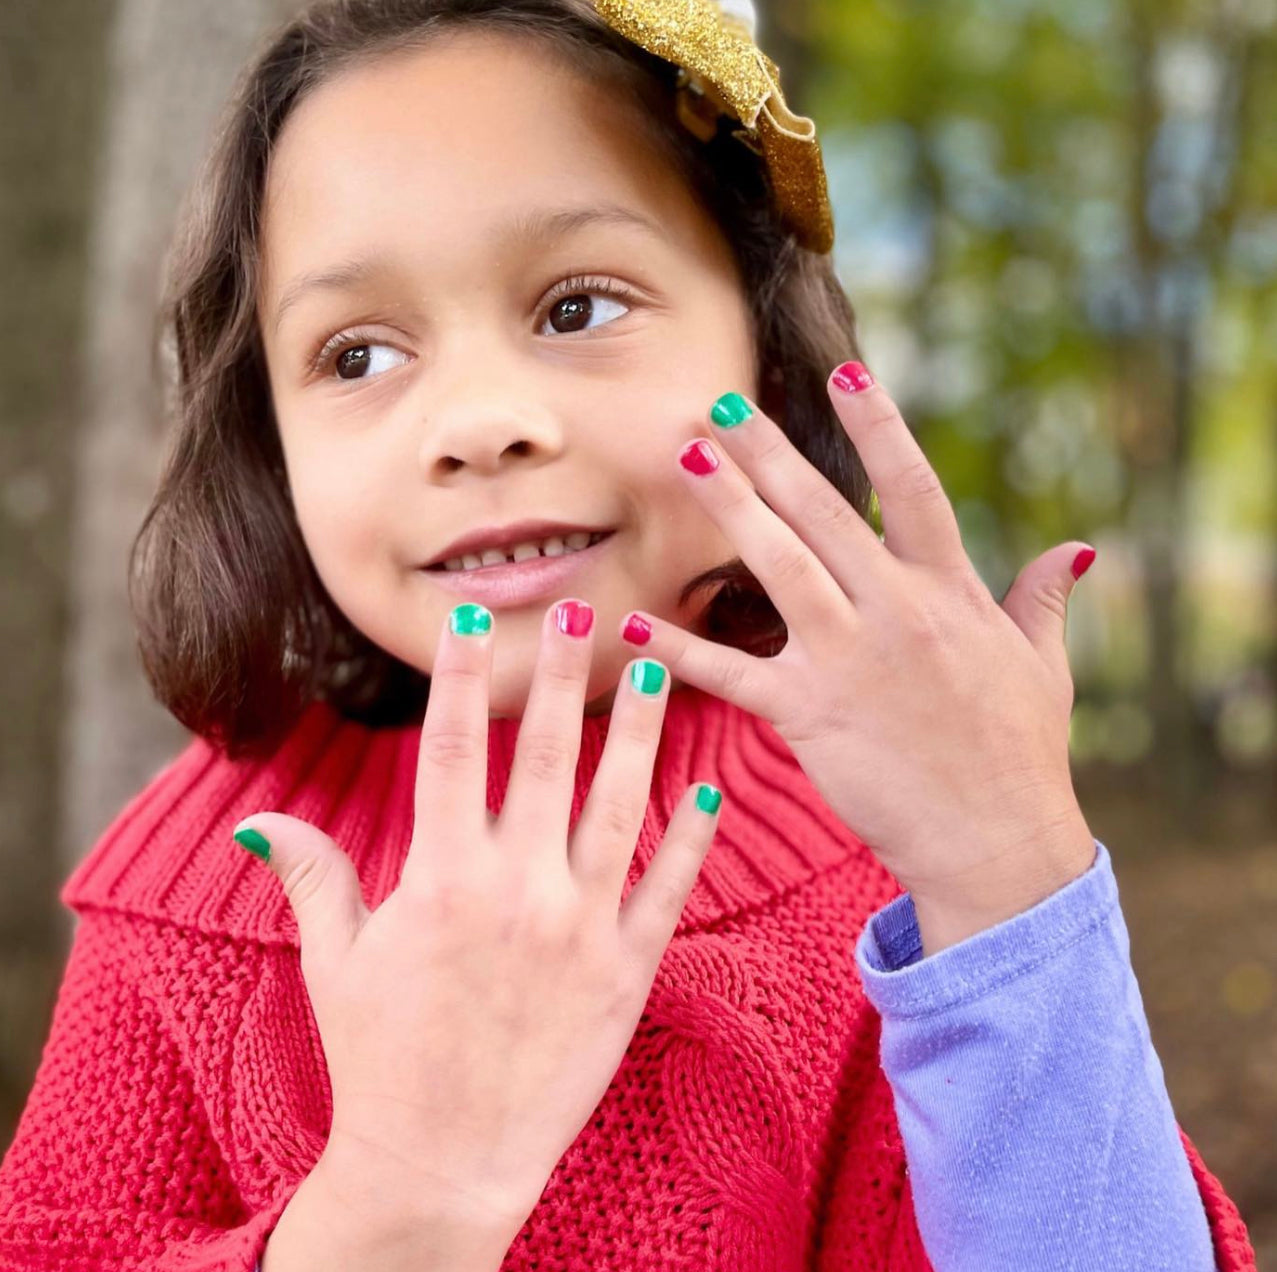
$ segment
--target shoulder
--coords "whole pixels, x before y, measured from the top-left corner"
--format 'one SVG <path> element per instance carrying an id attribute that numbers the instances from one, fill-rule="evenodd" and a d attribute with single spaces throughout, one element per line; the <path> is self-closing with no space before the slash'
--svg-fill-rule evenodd
<path id="1" fill-rule="evenodd" d="M 266 759 L 232 760 L 203 738 L 195 738 L 124 806 L 68 877 L 58 896 L 73 911 L 107 910 L 182 924 L 210 933 L 297 944 L 296 922 L 274 875 L 230 838 L 235 824 L 255 811 L 279 811 L 312 823 L 342 842 L 347 831 L 365 843 L 368 830 L 380 829 L 393 839 L 393 825 L 369 826 L 369 806 L 379 801 L 387 819 L 405 802 L 395 797 L 403 781 L 402 730 L 373 730 L 343 718 L 324 703 L 311 705 L 279 749 Z"/>

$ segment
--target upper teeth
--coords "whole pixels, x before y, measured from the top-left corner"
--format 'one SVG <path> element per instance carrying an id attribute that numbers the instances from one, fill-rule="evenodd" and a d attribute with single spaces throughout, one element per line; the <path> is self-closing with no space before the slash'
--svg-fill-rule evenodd
<path id="1" fill-rule="evenodd" d="M 449 571 L 467 570 L 528 560 L 540 555 L 553 557 L 585 549 L 605 537 L 605 533 L 573 532 L 565 536 L 559 535 L 551 536 L 542 541 L 531 541 L 518 544 L 508 550 L 497 548 L 486 549 L 477 554 L 468 554 L 446 560 L 443 567 Z"/>

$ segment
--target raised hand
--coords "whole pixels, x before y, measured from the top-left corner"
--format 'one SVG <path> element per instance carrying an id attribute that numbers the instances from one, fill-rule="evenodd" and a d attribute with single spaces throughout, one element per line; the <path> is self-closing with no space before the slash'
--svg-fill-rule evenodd
<path id="1" fill-rule="evenodd" d="M 726 394 L 710 412 L 716 438 L 691 441 L 679 455 L 689 492 L 739 551 L 787 625 L 788 643 L 778 655 L 763 659 L 701 638 L 645 612 L 637 630 L 652 629 L 645 651 L 667 663 L 674 676 L 770 720 L 830 806 L 912 894 L 926 954 L 1027 909 L 1091 867 L 1097 850 L 1073 791 L 1067 750 L 1073 688 L 1064 642 L 1067 599 L 1095 552 L 1080 543 L 1058 545 L 1025 567 L 999 606 L 965 553 L 952 506 L 932 468 L 888 395 L 859 363 L 849 363 L 830 376 L 829 395 L 880 499 L 885 536 L 880 538 L 835 487 L 799 453 L 778 425 L 739 394 Z"/>
<path id="2" fill-rule="evenodd" d="M 486 810 L 489 691 L 494 635 L 489 612 L 468 604 L 453 614 L 478 623 L 471 634 L 443 631 L 419 745 L 413 835 L 399 887 L 372 914 L 365 907 L 351 860 L 328 836 L 299 819 L 264 811 L 242 821 L 235 834 L 278 874 L 298 921 L 302 971 L 323 1043 L 332 1088 L 333 1122 L 326 1154 L 340 1154 L 409 1215 L 447 1213 L 514 1240 L 552 1173 L 605 1094 L 634 1035 L 656 974 L 717 827 L 720 794 L 705 783 L 688 788 L 647 871 L 621 907 L 620 901 L 646 808 L 669 688 L 665 669 L 654 660 L 635 659 L 618 689 L 603 754 L 577 824 L 568 832 L 594 634 L 566 636 L 547 610 L 533 687 L 520 728 L 506 799 L 498 817 Z"/>

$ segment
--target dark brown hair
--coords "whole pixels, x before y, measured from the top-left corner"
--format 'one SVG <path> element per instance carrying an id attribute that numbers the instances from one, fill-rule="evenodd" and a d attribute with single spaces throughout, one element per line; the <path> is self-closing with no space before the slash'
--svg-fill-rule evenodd
<path id="1" fill-rule="evenodd" d="M 176 420 L 161 479 L 129 556 L 129 587 L 144 670 L 158 698 L 182 724 L 234 758 L 272 753 L 310 703 L 323 699 L 343 715 L 375 726 L 402 724 L 422 715 L 430 678 L 369 641 L 338 609 L 314 569 L 293 512 L 256 315 L 261 211 L 269 154 L 286 118 L 305 97 L 345 67 L 423 44 L 442 30 L 459 26 L 516 32 L 568 57 L 578 73 L 601 78 L 634 100 L 637 117 L 704 205 L 734 251 L 747 296 L 760 375 L 759 406 L 783 426 L 797 448 L 865 515 L 871 495 L 866 475 L 828 400 L 825 383 L 835 365 L 856 353 L 854 314 L 828 257 L 804 251 L 772 212 L 766 167 L 723 120 L 711 141 L 700 142 L 679 122 L 675 108 L 675 68 L 612 31 L 586 0 L 320 0 L 273 33 L 240 75 L 209 154 L 186 195 L 166 267 L 159 325 L 177 377 L 168 397 Z M 697 622 L 697 634 L 765 657 L 780 651 L 787 637 L 783 622 L 753 575 L 738 558 L 686 582 L 682 602 L 701 589 L 714 589 Z"/>

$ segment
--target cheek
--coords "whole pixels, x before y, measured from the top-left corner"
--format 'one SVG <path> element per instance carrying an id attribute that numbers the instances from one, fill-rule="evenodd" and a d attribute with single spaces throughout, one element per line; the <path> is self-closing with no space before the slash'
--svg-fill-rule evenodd
<path id="1" fill-rule="evenodd" d="M 293 501 L 300 529 L 320 575 L 331 588 L 335 577 L 352 566 L 369 564 L 380 543 L 383 551 L 390 542 L 381 526 L 388 512 L 385 496 L 378 497 L 356 466 L 309 461 L 294 470 L 292 481 Z"/>

